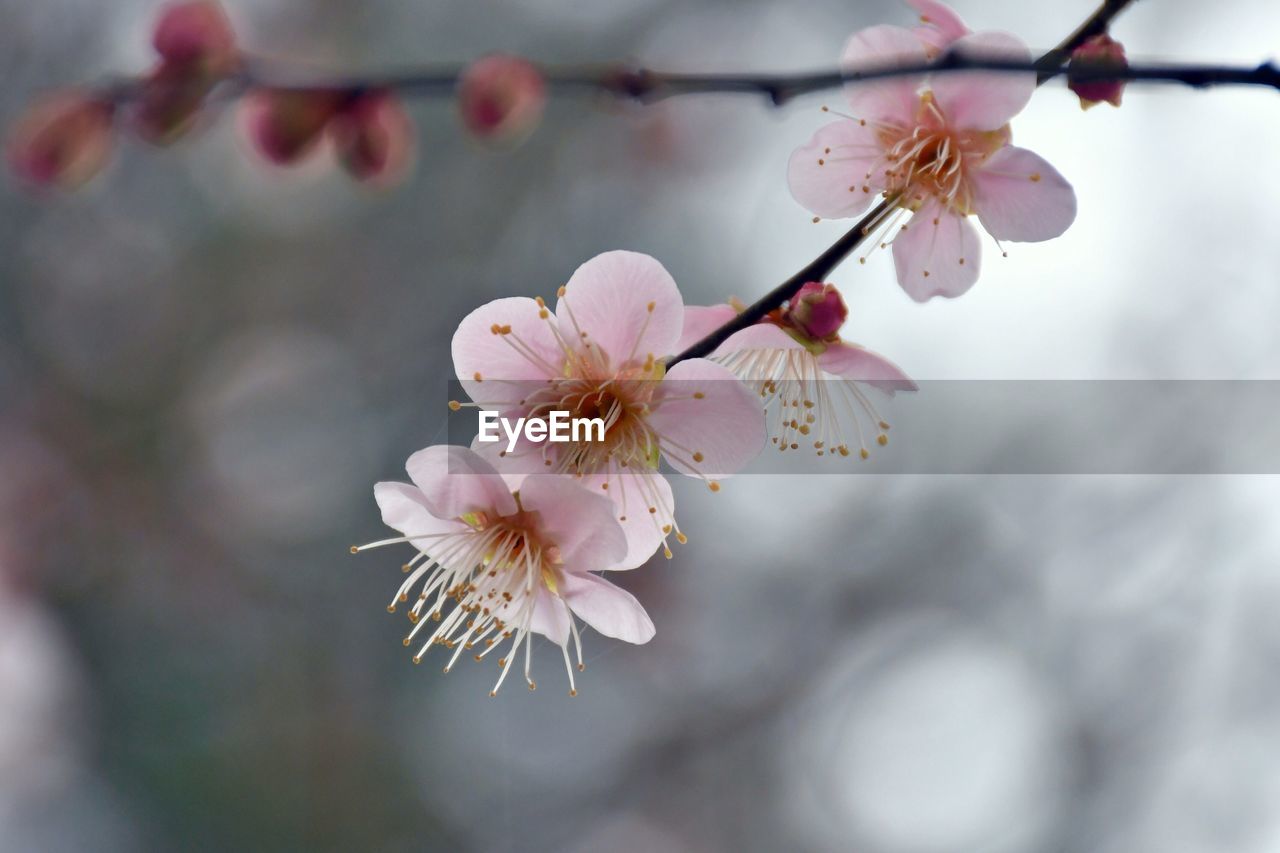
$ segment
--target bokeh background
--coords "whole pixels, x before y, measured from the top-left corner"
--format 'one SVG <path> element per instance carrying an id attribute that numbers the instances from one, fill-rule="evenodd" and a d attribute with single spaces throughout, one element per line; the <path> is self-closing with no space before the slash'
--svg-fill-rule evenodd
<path id="1" fill-rule="evenodd" d="M 451 329 L 471 307 L 501 295 L 552 293 L 578 263 L 603 250 L 629 247 L 661 258 L 693 304 L 759 295 L 834 240 L 839 223 L 812 224 L 784 186 L 786 156 L 819 125 L 824 97 L 774 109 L 750 98 L 704 96 L 639 109 L 585 97 L 556 100 L 538 132 L 518 150 L 491 150 L 464 137 L 447 102 L 414 104 L 421 150 L 414 179 L 392 193 L 369 193 L 320 165 L 280 174 L 246 157 L 230 114 L 171 152 L 124 143 L 110 172 L 80 195 L 39 199 L 0 185 L 0 850 L 333 849 L 488 851 L 1139 851 L 1280 851 L 1280 484 L 1265 476 L 742 476 L 716 496 L 692 481 L 675 485 L 690 544 L 620 579 L 648 605 L 659 634 L 640 649 L 590 636 L 579 697 L 566 696 L 555 650 L 543 642 L 534 658 L 541 689 L 489 696 L 490 666 L 413 667 L 385 604 L 400 581 L 401 553 L 347 554 L 348 545 L 383 535 L 370 488 L 443 434 Z M 1017 141 L 1042 153 L 1077 185 L 1081 215 L 1064 238 L 998 255 L 988 243 L 983 280 L 962 300 L 915 305 L 897 288 L 886 253 L 838 271 L 853 310 L 848 332 L 924 379 L 1280 379 L 1280 106 L 1273 91 L 1130 89 L 1123 108 L 1082 111 L 1061 85 L 1048 85 L 1015 124 Z M 687 70 L 806 69 L 831 64 L 854 28 L 911 19 L 895 2 L 715 0 L 226 1 L 247 44 L 260 51 L 348 69 L 455 60 L 503 49 L 554 62 L 627 58 Z M 0 124 L 40 90 L 146 65 L 151 0 L 0 0 Z M 1134 56 L 1261 62 L 1280 44 L 1280 12 L 1272 1 L 1141 0 L 1113 29 Z M 1011 29 L 1035 47 L 1049 47 L 1088 14 L 1091 4 L 956 0 L 972 27 Z M 1218 427 L 1208 410 L 1165 429 L 1200 436 Z M 1101 414 L 1093 442 L 1125 431 Z"/>

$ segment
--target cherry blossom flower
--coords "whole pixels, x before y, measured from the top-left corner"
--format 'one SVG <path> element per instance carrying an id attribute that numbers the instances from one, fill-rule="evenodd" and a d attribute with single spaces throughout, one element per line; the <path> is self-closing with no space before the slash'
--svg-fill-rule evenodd
<path id="1" fill-rule="evenodd" d="M 327 143 L 331 145 L 337 161 L 354 179 L 379 185 L 390 185 L 404 177 L 412 163 L 414 129 L 398 98 L 384 89 L 353 92 L 329 89 L 301 89 L 265 88 L 253 92 L 246 98 L 242 113 L 244 130 L 252 147 L 270 163 L 280 166 L 292 166 L 306 161 Z"/>
<path id="2" fill-rule="evenodd" d="M 1105 32 L 1090 38 L 1072 52 L 1068 70 L 1124 70 L 1128 65 L 1123 44 L 1114 40 Z M 1105 101 L 1116 107 L 1120 106 L 1125 83 L 1119 80 L 1076 81 L 1068 76 L 1068 87 L 1079 97 L 1082 109 L 1086 109 Z"/>
<path id="3" fill-rule="evenodd" d="M 969 289 L 979 276 L 981 253 L 978 233 L 968 219 L 973 214 L 996 240 L 1040 242 L 1061 235 L 1076 217 L 1076 199 L 1070 184 L 1041 156 L 1010 144 L 1009 120 L 1027 104 L 1037 84 L 1034 73 L 968 73 L 918 77 L 898 77 L 852 84 L 846 89 L 851 113 L 820 129 L 809 143 L 795 150 L 789 164 L 789 186 L 796 200 L 822 219 L 860 216 L 880 194 L 898 203 L 870 245 L 892 246 L 899 284 L 914 300 L 925 301 L 934 296 L 956 297 Z M 1030 50 L 1016 37 L 995 31 L 960 35 L 964 25 L 940 3 L 915 3 L 930 24 L 914 31 L 894 26 L 875 26 L 855 33 L 846 45 L 842 65 L 852 70 L 924 63 L 942 47 L 970 55 L 1030 62 Z"/>
<path id="4" fill-rule="evenodd" d="M 167 6 L 162 11 L 153 34 L 153 44 L 160 60 L 142 83 L 138 100 L 133 109 L 132 124 L 142 138 L 155 144 L 169 144 L 187 133 L 194 125 L 208 95 L 217 84 L 237 70 L 240 60 L 235 34 L 225 13 L 219 4 L 210 0 L 194 0 Z"/>
<path id="5" fill-rule="evenodd" d="M 641 645 L 654 636 L 654 625 L 634 596 L 591 572 L 612 567 L 626 555 L 627 543 L 609 500 L 566 477 L 529 476 L 515 493 L 491 465 L 470 449 L 440 445 L 411 455 L 406 468 L 413 483 L 381 482 L 374 489 L 384 522 L 403 536 L 352 548 L 353 552 L 407 541 L 419 552 L 404 568 L 408 575 L 388 609 L 391 613 L 420 589 L 407 614 L 413 626 L 403 645 L 422 644 L 413 659 L 417 664 L 434 644 L 454 651 L 443 671 L 448 673 L 466 650 L 479 662 L 511 642 L 497 662 L 502 670 L 490 695 L 496 695 L 523 646 L 525 680 L 531 690 L 536 686 L 531 674 L 532 633 L 542 634 L 561 648 L 572 695 L 577 693 L 568 647 L 572 638 L 579 672 L 583 667 L 581 636 L 574 615 L 603 635 Z"/>
<path id="6" fill-rule="evenodd" d="M 542 73 L 529 61 L 515 56 L 493 55 L 478 60 L 468 66 L 461 76 L 458 89 L 458 107 L 464 125 L 475 136 L 487 139 L 515 139 L 530 133 L 540 119 L 546 103 L 546 86 Z"/>
<path id="7" fill-rule="evenodd" d="M 114 106 L 110 100 L 86 92 L 66 91 L 49 96 L 31 107 L 14 126 L 7 141 L 6 154 L 10 169 L 19 179 L 33 187 L 59 187 L 70 190 L 80 186 L 99 173 L 107 161 L 112 147 Z"/>
<path id="8" fill-rule="evenodd" d="M 683 361 L 667 371 L 662 358 L 675 351 L 683 323 L 684 304 L 674 281 L 658 261 L 644 254 L 616 251 L 600 255 L 582 265 L 559 292 L 554 314 L 540 298 L 503 298 L 484 305 L 464 318 L 453 338 L 452 353 L 460 384 L 476 405 L 512 419 L 566 410 L 572 417 L 603 418 L 607 425 L 604 442 L 524 443 L 511 454 L 495 454 L 505 473 L 517 476 L 537 471 L 578 476 L 591 488 L 609 493 L 628 538 L 629 552 L 618 568 L 633 568 L 645 562 L 660 544 L 669 557 L 668 537 L 686 541 L 675 521 L 671 488 L 658 469 L 662 459 L 682 473 L 707 480 L 713 492 L 719 490 L 717 479 L 738 471 L 761 451 L 766 436 L 760 402 L 725 368 L 702 358 Z"/>
<path id="9" fill-rule="evenodd" d="M 917 385 L 897 366 L 884 357 L 840 338 L 839 332 L 849 313 L 835 285 L 813 282 L 804 285 L 787 305 L 769 314 L 764 321 L 733 334 L 712 356 L 750 384 L 768 404 L 770 440 L 781 452 L 811 446 L 819 456 L 847 457 L 856 452 L 864 460 L 870 453 L 862 420 L 878 431 L 876 443 L 887 444 L 889 424 L 881 418 L 863 386 L 891 396 L 900 391 L 915 391 Z M 732 305 L 688 307 L 680 347 L 689 346 L 734 317 L 740 309 Z M 845 422 L 851 422 L 854 438 L 845 437 Z"/>

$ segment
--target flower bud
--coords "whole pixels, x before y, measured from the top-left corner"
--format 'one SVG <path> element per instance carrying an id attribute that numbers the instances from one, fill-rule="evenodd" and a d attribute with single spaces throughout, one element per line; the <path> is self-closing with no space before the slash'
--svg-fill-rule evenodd
<path id="1" fill-rule="evenodd" d="M 535 127 L 541 116 L 546 102 L 546 84 L 541 72 L 532 63 L 518 57 L 495 55 L 476 60 L 462 73 L 458 89 L 458 106 L 464 124 L 471 133 L 485 139 L 511 139 L 525 135 Z"/>
<path id="2" fill-rule="evenodd" d="M 58 186 L 67 189 L 78 187 L 98 173 L 106 162 L 112 146 L 114 105 L 111 101 L 81 92 L 62 92 L 33 105 L 13 128 L 7 145 L 7 157 L 10 168 L 24 182 L 40 187 Z"/>
<path id="3" fill-rule="evenodd" d="M 339 163 L 357 180 L 386 185 L 394 182 L 405 174 L 411 159 L 414 135 L 412 123 L 398 100 L 388 92 L 371 92 L 358 95 L 345 104 L 330 122 L 329 131 Z"/>
<path id="4" fill-rule="evenodd" d="M 250 142 L 255 149 L 270 162 L 277 165 L 291 165 L 299 162 L 314 150 L 330 121 L 341 107 L 344 99 L 343 93 L 327 90 L 260 89 L 252 93 L 245 99 L 243 107 L 244 125 Z"/>
<path id="5" fill-rule="evenodd" d="M 1092 37 L 1073 51 L 1068 68 L 1068 87 L 1080 98 L 1081 106 L 1086 109 L 1104 101 L 1119 107 L 1125 82 L 1121 80 L 1099 80 L 1079 81 L 1072 79 L 1070 72 L 1084 70 L 1093 72 L 1126 69 L 1128 65 L 1123 45 L 1104 33 Z"/>
<path id="6" fill-rule="evenodd" d="M 158 145 L 169 145 L 186 133 L 194 126 L 205 99 L 215 83 L 207 79 L 189 74 L 185 69 L 162 63 L 141 84 L 140 92 L 130 115 L 132 128 L 143 140 Z"/>
<path id="7" fill-rule="evenodd" d="M 835 340 L 848 315 L 848 310 L 840 294 L 834 285 L 815 282 L 805 284 L 791 299 L 784 315 L 785 321 L 811 339 L 820 340 Z"/>
<path id="8" fill-rule="evenodd" d="M 211 0 L 193 0 L 167 6 L 162 10 L 153 35 L 153 45 L 165 64 L 186 69 L 194 75 L 218 77 L 234 71 L 239 59 L 235 35 L 226 14 L 218 3 Z"/>

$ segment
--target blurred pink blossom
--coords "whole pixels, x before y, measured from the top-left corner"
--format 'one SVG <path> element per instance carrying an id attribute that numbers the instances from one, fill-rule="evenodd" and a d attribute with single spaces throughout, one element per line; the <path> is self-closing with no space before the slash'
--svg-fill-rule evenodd
<path id="1" fill-rule="evenodd" d="M 114 106 L 111 101 L 88 92 L 69 90 L 52 95 L 30 107 L 10 131 L 6 152 L 9 168 L 22 181 L 34 187 L 54 187 L 73 189 L 80 186 L 100 172 L 107 162 L 112 147 Z"/>
<path id="2" fill-rule="evenodd" d="M 463 73 L 458 85 L 458 107 L 464 125 L 475 136 L 486 139 L 512 139 L 521 137 L 531 132 L 541 118 L 547 100 L 545 80 L 540 70 L 530 62 L 520 57 L 493 54 L 473 62 Z"/>

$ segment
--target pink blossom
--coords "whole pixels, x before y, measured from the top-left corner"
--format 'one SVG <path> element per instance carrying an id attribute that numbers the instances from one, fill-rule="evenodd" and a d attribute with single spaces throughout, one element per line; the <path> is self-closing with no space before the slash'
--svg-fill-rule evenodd
<path id="1" fill-rule="evenodd" d="M 385 523 L 403 536 L 354 548 L 353 552 L 407 541 L 419 551 L 404 568 L 408 575 L 388 609 L 391 613 L 421 586 L 407 613 L 413 625 L 403 645 L 421 644 L 413 660 L 417 664 L 434 644 L 454 651 L 444 670 L 448 673 L 464 651 L 473 650 L 478 662 L 512 641 L 498 663 L 502 669 L 491 695 L 497 692 L 524 646 L 524 676 L 530 690 L 536 686 L 531 675 L 531 632 L 544 635 L 561 648 L 573 696 L 577 693 L 567 644 L 572 637 L 579 671 L 584 668 L 576 616 L 602 635 L 642 645 L 654 636 L 654 626 L 635 597 L 591 572 L 614 567 L 626 554 L 627 542 L 609 500 L 566 477 L 528 477 L 516 492 L 488 462 L 469 449 L 444 445 L 427 448 L 411 456 L 406 466 L 412 483 L 378 482 L 374 492 Z"/>
<path id="2" fill-rule="evenodd" d="M 251 146 L 270 163 L 281 166 L 292 166 L 306 161 L 328 143 L 338 163 L 356 180 L 382 185 L 394 183 L 407 173 L 412 162 L 415 128 L 398 99 L 388 91 L 376 90 L 355 92 L 327 89 L 277 89 L 258 89 L 246 98 L 242 111 L 244 130 Z"/>
<path id="3" fill-rule="evenodd" d="M 1070 184 L 1040 156 L 1010 144 L 1009 120 L 1025 106 L 1036 86 L 1035 74 L 967 73 L 895 78 L 850 85 L 847 92 L 852 113 L 820 129 L 809 143 L 795 150 L 789 163 L 789 183 L 794 198 L 820 218 L 858 217 L 881 195 L 896 198 L 898 206 L 871 244 L 892 245 L 899 283 L 914 300 L 924 301 L 936 295 L 955 297 L 967 291 L 978 278 L 981 256 L 978 233 L 968 219 L 972 213 L 996 240 L 1041 241 L 1061 235 L 1075 218 L 1076 200 Z M 914 31 L 894 26 L 877 26 L 855 33 L 846 46 L 843 62 L 851 70 L 923 63 L 937 48 Z M 1030 51 L 1020 40 L 1002 32 L 961 35 L 949 44 L 949 50 L 981 56 L 1030 62 Z M 954 20 L 938 31 L 954 36 L 957 26 Z"/>
<path id="4" fill-rule="evenodd" d="M 9 167 L 19 179 L 35 187 L 58 187 L 70 189 L 80 186 L 98 173 L 106 163 L 112 147 L 114 106 L 111 101 L 84 92 L 68 91 L 52 95 L 30 107 L 11 130 L 6 148 Z"/>
<path id="5" fill-rule="evenodd" d="M 211 0 L 193 0 L 167 6 L 162 10 L 153 34 L 153 44 L 160 60 L 142 83 L 138 99 L 132 112 L 132 123 L 140 137 L 155 144 L 170 144 L 194 128 L 207 97 L 214 87 L 238 68 L 240 57 L 234 32 L 221 6 Z"/>
<path id="6" fill-rule="evenodd" d="M 911 31 L 926 45 L 926 54 L 932 58 L 958 40 L 971 32 L 957 13 L 945 4 L 936 0 L 905 0 L 906 4 L 919 12 L 920 24 Z"/>
<path id="7" fill-rule="evenodd" d="M 1123 45 L 1104 32 L 1090 38 L 1072 52 L 1068 70 L 1124 70 L 1128 65 Z M 1125 83 L 1119 80 L 1076 81 L 1068 77 L 1068 87 L 1079 97 L 1082 108 L 1086 109 L 1105 101 L 1116 107 L 1120 106 Z"/>
<path id="8" fill-rule="evenodd" d="M 546 103 L 546 86 L 542 73 L 529 61 L 515 56 L 493 55 L 476 60 L 462 73 L 458 89 L 458 108 L 464 124 L 474 136 L 489 139 L 514 139 L 531 132 L 540 119 Z"/>
<path id="9" fill-rule="evenodd" d="M 864 388 L 892 396 L 899 391 L 914 391 L 917 385 L 897 366 L 879 354 L 842 340 L 838 332 L 849 312 L 833 284 L 806 283 L 786 306 L 770 314 L 763 321 L 734 334 L 711 356 L 752 386 L 767 405 L 770 440 L 781 452 L 811 445 L 818 456 L 847 457 L 856 451 L 864 460 L 870 453 L 862 422 L 864 418 L 877 433 L 875 442 L 886 445 L 889 426 L 880 416 Z M 732 305 L 687 308 L 680 347 L 688 347 L 733 318 L 740 310 Z M 852 437 L 846 435 L 846 419 L 851 420 Z"/>
<path id="10" fill-rule="evenodd" d="M 668 536 L 685 541 L 675 521 L 671 489 L 657 468 L 663 458 L 677 471 L 709 481 L 712 491 L 720 489 L 715 479 L 738 471 L 759 452 L 764 442 L 763 414 L 757 400 L 727 369 L 704 359 L 685 360 L 666 371 L 662 358 L 675 351 L 683 323 L 684 304 L 674 281 L 658 261 L 643 254 L 615 250 L 584 263 L 560 291 L 554 314 L 541 299 L 504 298 L 486 304 L 463 319 L 451 343 L 455 368 L 464 390 L 477 405 L 512 419 L 561 409 L 574 417 L 601 417 L 608 424 L 604 442 L 526 443 L 510 455 L 497 454 L 505 471 L 540 471 L 578 476 L 590 487 L 610 495 L 630 546 L 620 568 L 638 567 L 661 545 L 669 557 Z"/>

